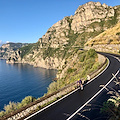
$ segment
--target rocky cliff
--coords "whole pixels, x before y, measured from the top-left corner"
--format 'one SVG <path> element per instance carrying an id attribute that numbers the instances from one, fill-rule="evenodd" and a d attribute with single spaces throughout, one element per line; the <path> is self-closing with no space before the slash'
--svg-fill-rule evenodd
<path id="1" fill-rule="evenodd" d="M 50 42 L 50 47 L 57 48 L 61 46 L 68 45 L 70 38 L 69 38 L 71 34 L 74 35 L 79 35 L 79 42 L 88 41 L 88 39 L 90 39 L 94 37 L 100 33 L 115 25 L 116 23 L 120 21 L 120 6 L 118 6 L 112 7 L 105 4 L 102 5 L 100 2 L 89 2 L 81 6 L 79 6 L 77 10 L 76 10 L 74 15 L 69 17 L 70 16 L 68 16 L 54 24 L 51 28 L 49 28 L 46 34 L 40 39 L 38 40 L 42 43 L 46 43 Z"/>
<path id="2" fill-rule="evenodd" d="M 118 6 L 112 7 L 105 4 L 101 4 L 100 2 L 89 2 L 85 4 L 80 6 L 79 6 L 74 15 L 69 16 L 65 17 L 61 20 L 56 23 L 47 30 L 46 34 L 42 36 L 43 37 L 39 39 L 37 43 L 29 45 L 20 49 L 9 58 L 7 62 L 9 63 L 14 62 L 28 63 L 37 67 L 42 67 L 50 69 L 63 69 L 64 66 L 69 66 L 67 62 L 66 61 L 70 58 L 68 57 L 73 56 L 73 60 L 75 57 L 72 53 L 77 53 L 76 51 L 80 48 L 82 48 L 86 42 L 92 39 L 107 29 L 114 26 L 114 25 L 120 21 L 120 6 Z"/>
<path id="3" fill-rule="evenodd" d="M 109 20 L 112 16 L 113 18 L 115 14 L 115 12 L 114 8 L 109 6 L 105 4 L 101 5 L 101 3 L 97 2 L 91 2 L 87 3 L 85 5 L 79 6 L 79 8 L 75 11 L 75 15 L 73 17 L 72 25 L 71 25 L 73 30 L 76 32 L 81 33 L 85 31 L 88 32 L 93 32 L 95 30 L 97 31 L 101 29 L 98 25 L 98 27 L 91 26 L 91 28 L 88 26 L 91 25 L 93 23 L 99 23 L 104 20 L 105 21 Z M 103 26 L 103 30 L 108 28 L 104 27 Z"/>
<path id="4" fill-rule="evenodd" d="M 14 53 L 17 49 L 22 47 L 28 44 L 26 43 L 10 43 L 12 42 L 4 44 L 0 47 L 0 59 L 8 59 L 13 53 L 14 55 Z"/>

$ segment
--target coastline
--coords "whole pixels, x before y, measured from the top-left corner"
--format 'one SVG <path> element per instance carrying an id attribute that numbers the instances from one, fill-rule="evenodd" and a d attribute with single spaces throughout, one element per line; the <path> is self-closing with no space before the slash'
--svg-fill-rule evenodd
<path id="1" fill-rule="evenodd" d="M 24 97 L 29 96 L 33 96 L 37 98 L 42 96 L 47 92 L 47 88 L 52 81 L 56 76 L 56 71 L 54 70 L 49 70 L 42 68 L 35 68 L 32 66 L 28 64 L 15 64 L 7 65 L 6 61 L 3 59 L 1 59 L 0 62 L 1 62 L 0 66 L 2 69 L 0 71 L 0 90 L 1 97 L 0 97 L 3 102 L 3 105 L 1 101 L 1 106 L 0 108 L 3 109 L 4 105 L 9 103 L 9 101 L 20 102 Z M 6 100 L 3 99 L 7 98 L 6 99 Z M 3 83 L 5 84 L 2 84 Z"/>

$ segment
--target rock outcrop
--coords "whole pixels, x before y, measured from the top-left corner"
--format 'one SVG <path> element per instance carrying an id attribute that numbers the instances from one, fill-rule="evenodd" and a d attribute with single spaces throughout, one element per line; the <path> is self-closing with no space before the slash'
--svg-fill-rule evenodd
<path id="1" fill-rule="evenodd" d="M 12 42 L 4 44 L 0 47 L 0 59 L 9 59 L 7 58 L 12 57 L 10 56 L 16 54 L 14 53 L 17 49 L 27 45 L 27 43 L 10 43 Z"/>
<path id="2" fill-rule="evenodd" d="M 13 52 L 7 60 L 6 62 L 9 63 L 26 63 L 34 66 L 35 67 L 41 67 L 49 69 L 57 69 L 58 71 L 56 77 L 57 77 L 56 81 L 50 84 L 48 89 L 48 93 L 50 93 L 59 89 L 67 85 L 68 84 L 72 83 L 79 79 L 85 79 L 89 73 L 94 72 L 106 59 L 102 56 L 97 54 L 94 49 L 91 49 L 87 51 L 84 51 L 80 48 L 83 48 L 86 42 L 91 41 L 95 43 L 93 39 L 94 38 L 101 33 L 102 33 L 109 28 L 111 28 L 117 24 L 120 20 L 120 6 L 118 6 L 112 7 L 105 4 L 101 4 L 100 2 L 89 2 L 85 4 L 80 6 L 79 6 L 74 15 L 69 16 L 65 17 L 61 20 L 56 23 L 47 30 L 46 34 L 41 37 L 43 38 L 39 38 L 38 42 L 33 44 L 29 44 L 21 48 L 17 49 L 17 51 Z M 93 48 L 97 49 L 95 50 L 113 51 L 113 49 L 120 52 L 120 45 L 117 37 L 118 44 L 109 44 L 108 46 L 108 43 L 112 43 L 112 41 L 107 40 L 107 44 L 98 44 L 94 46 L 94 44 L 85 46 L 88 47 L 85 49 Z M 27 112 L 23 111 L 20 116 L 18 116 L 14 116 L 14 120 L 16 117 L 20 117 L 24 114 L 27 114 Z M 118 38 L 120 34 L 120 32 L 119 31 L 116 33 Z M 34 108 L 32 107 L 29 109 L 26 110 L 29 111 Z M 38 106 L 34 106 L 35 108 Z"/>
<path id="3" fill-rule="evenodd" d="M 88 32 L 92 32 L 95 30 L 91 28 L 90 30 L 89 26 L 90 24 L 96 22 L 101 22 L 104 18 L 106 22 L 110 17 L 114 17 L 115 13 L 115 12 L 114 8 L 105 4 L 102 5 L 100 2 L 89 2 L 83 5 L 78 7 L 79 8 L 75 11 L 75 15 L 73 16 L 73 20 L 71 26 L 72 29 L 76 32 L 80 33 L 84 32 L 84 28 L 83 30 L 84 27 L 86 31 Z M 99 28 L 94 28 L 97 29 Z M 104 29 L 106 29 L 105 27 Z"/>
<path id="4" fill-rule="evenodd" d="M 118 22 L 120 21 L 120 6 L 118 6 L 112 7 L 105 4 L 101 4 L 100 2 L 89 2 L 85 4 L 80 6 L 79 6 L 74 15 L 68 16 L 59 21 L 49 28 L 45 35 L 42 36 L 42 38 L 39 38 L 38 42 L 18 50 L 19 54 L 13 55 L 9 58 L 7 62 L 10 63 L 12 62 L 28 63 L 36 67 L 43 67 L 49 69 L 61 69 L 65 64 L 65 63 L 72 53 L 70 53 L 75 51 L 74 47 L 83 47 L 84 43 L 85 43 L 101 33 L 107 29 L 113 26 Z"/>

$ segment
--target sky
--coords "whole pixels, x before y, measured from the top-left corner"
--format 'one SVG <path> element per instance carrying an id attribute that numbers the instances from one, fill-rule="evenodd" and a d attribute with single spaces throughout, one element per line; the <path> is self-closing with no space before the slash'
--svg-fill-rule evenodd
<path id="1" fill-rule="evenodd" d="M 18 43 L 16 42 L 27 43 L 34 43 L 38 41 L 38 39 L 42 37 L 53 24 L 54 24 L 65 17 L 66 16 L 74 15 L 74 13 L 79 6 L 91 1 L 91 0 L 0 0 L 0 44 L 2 44 L 8 42 L 13 42 Z M 95 1 L 97 0 L 92 0 L 94 2 L 101 2 L 102 4 L 105 3 L 110 6 L 113 6 L 120 5 L 120 0 L 101 0 Z"/>

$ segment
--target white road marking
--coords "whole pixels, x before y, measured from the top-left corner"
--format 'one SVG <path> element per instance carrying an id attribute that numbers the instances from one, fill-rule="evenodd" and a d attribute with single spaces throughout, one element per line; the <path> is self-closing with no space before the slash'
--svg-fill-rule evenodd
<path id="1" fill-rule="evenodd" d="M 112 57 L 113 57 L 119 61 L 120 63 L 120 59 L 117 57 L 113 55 L 108 55 Z"/>
<path id="2" fill-rule="evenodd" d="M 90 99 L 82 106 L 75 112 L 68 118 L 66 119 L 69 120 L 72 118 L 82 109 L 90 102 L 98 95 L 109 85 L 118 74 L 120 71 L 118 70 L 114 77 L 100 90 Z"/>
<path id="3" fill-rule="evenodd" d="M 27 120 L 41 112 L 55 104 L 63 99 L 67 97 L 75 92 L 81 88 L 77 88 L 79 89 L 76 89 L 63 97 L 54 102 L 40 110 L 26 118 L 23 120 Z M 107 57 L 108 61 L 108 64 L 106 68 L 100 73 L 95 77 L 85 84 L 89 84 L 91 82 L 105 71 L 108 67 L 110 63 L 109 59 Z"/>
<path id="4" fill-rule="evenodd" d="M 68 94 L 66 95 L 54 102 L 40 110 L 28 117 L 23 120 L 28 120 L 30 118 L 43 111 L 53 105 L 65 98 L 71 94 L 72 94 L 78 90 L 79 89 L 81 88 L 78 88 Z"/>
<path id="5" fill-rule="evenodd" d="M 99 76 L 105 71 L 106 71 L 106 70 L 110 64 L 110 62 L 108 58 L 107 57 L 108 63 L 108 64 L 105 69 L 92 79 L 85 84 L 88 84 L 93 81 L 93 80 Z"/>

